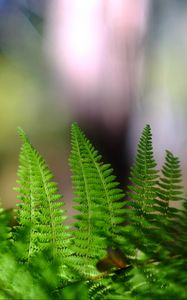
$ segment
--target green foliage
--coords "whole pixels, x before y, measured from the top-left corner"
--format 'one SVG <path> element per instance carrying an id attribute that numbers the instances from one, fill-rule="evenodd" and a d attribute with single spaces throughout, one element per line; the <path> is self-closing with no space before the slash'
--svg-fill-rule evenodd
<path id="1" fill-rule="evenodd" d="M 105 254 L 107 246 L 107 236 L 112 237 L 118 233 L 120 227 L 116 224 L 123 222 L 123 202 L 121 201 L 124 195 L 122 191 L 116 186 L 120 185 L 115 181 L 115 176 L 112 175 L 112 169 L 110 165 L 101 163 L 101 157 L 84 135 L 76 124 L 72 124 L 72 150 L 70 159 L 70 163 L 73 174 L 72 179 L 76 197 L 74 201 L 79 204 L 75 207 L 80 213 L 75 217 L 79 220 L 74 225 L 76 229 L 73 232 L 73 243 L 72 248 L 75 254 L 73 258 L 74 267 L 77 267 L 78 272 L 83 272 L 88 275 L 95 275 L 97 271 L 95 267 L 96 262 Z"/>
<path id="2" fill-rule="evenodd" d="M 74 222 L 69 229 L 64 223 L 66 217 L 62 200 L 52 174 L 43 158 L 35 149 L 22 129 L 17 129 L 22 140 L 18 173 L 19 177 L 17 191 L 20 202 L 16 211 L 17 224 L 11 229 L 9 213 L 0 208 L 0 215 L 0 299 L 88 299 L 92 300 L 103 299 L 122 299 L 126 300 L 159 299 L 187 299 L 186 287 L 187 283 L 187 258 L 186 254 L 187 246 L 187 201 L 183 195 L 182 188 L 182 183 L 179 159 L 170 152 L 166 151 L 165 161 L 160 173 L 156 168 L 156 164 L 153 154 L 151 130 L 149 124 L 144 128 L 138 146 L 136 159 L 131 170 L 130 182 L 126 194 L 120 189 L 113 172 L 111 165 L 103 163 L 101 156 L 75 122 L 71 130 L 71 139 L 72 147 L 70 159 L 73 187 L 75 196 L 73 200 L 77 211 Z"/>
<path id="3" fill-rule="evenodd" d="M 159 212 L 159 204 L 160 202 L 157 196 L 157 187 L 159 178 L 157 169 L 155 169 L 156 165 L 153 155 L 152 139 L 151 130 L 148 124 L 144 129 L 138 145 L 137 154 L 136 159 L 133 166 L 131 170 L 131 175 L 130 179 L 131 183 L 128 188 L 128 198 L 126 202 L 126 219 L 128 224 L 124 227 L 124 231 L 123 238 L 121 245 L 124 249 L 125 253 L 135 256 L 138 249 L 144 252 L 144 251 L 152 253 L 155 251 L 154 234 L 157 226 L 156 224 L 157 216 L 156 212 Z"/>
<path id="4" fill-rule="evenodd" d="M 68 240 L 69 236 L 63 222 L 66 218 L 62 209 L 62 202 L 60 202 L 61 196 L 58 192 L 57 184 L 51 180 L 53 176 L 42 157 L 40 155 L 32 146 L 22 129 L 18 130 L 23 142 L 20 154 L 20 164 L 18 174 L 20 180 L 18 181 L 19 187 L 17 190 L 19 193 L 19 199 L 21 200 L 17 214 L 18 225 L 15 232 L 13 235 L 14 239 L 23 241 L 22 233 L 24 233 L 24 242 L 25 250 L 22 259 L 29 261 L 34 254 L 34 253 L 51 247 L 55 257 L 63 252 L 63 257 L 70 252 L 67 250 L 69 242 Z"/>

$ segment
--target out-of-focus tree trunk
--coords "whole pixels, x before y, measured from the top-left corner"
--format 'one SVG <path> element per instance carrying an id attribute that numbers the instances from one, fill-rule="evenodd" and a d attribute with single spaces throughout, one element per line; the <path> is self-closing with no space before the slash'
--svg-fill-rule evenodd
<path id="1" fill-rule="evenodd" d="M 103 154 L 105 161 L 111 162 L 119 178 L 123 183 L 129 170 L 127 148 L 127 131 L 131 108 L 136 99 L 139 91 L 141 68 L 143 57 L 143 46 L 147 22 L 148 0 L 54 0 L 49 3 L 48 11 L 47 42 L 48 56 L 57 81 L 62 88 L 58 93 L 63 95 L 61 99 L 71 114 L 71 119 L 78 121 L 88 135 Z"/>

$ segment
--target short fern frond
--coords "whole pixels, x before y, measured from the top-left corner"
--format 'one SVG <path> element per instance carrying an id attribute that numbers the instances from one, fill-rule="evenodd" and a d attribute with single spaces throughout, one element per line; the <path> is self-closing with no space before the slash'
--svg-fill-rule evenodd
<path id="1" fill-rule="evenodd" d="M 158 195 L 160 199 L 160 213 L 158 218 L 159 224 L 159 230 L 160 244 L 162 244 L 162 253 L 166 248 L 166 256 L 168 255 L 168 251 L 171 252 L 175 249 L 174 244 L 177 245 L 178 241 L 179 234 L 181 230 L 181 211 L 179 208 L 182 202 L 183 198 L 181 175 L 180 163 L 178 158 L 174 156 L 171 152 L 167 150 L 166 152 L 165 161 L 161 171 L 160 181 L 159 182 Z"/>
<path id="2" fill-rule="evenodd" d="M 182 201 L 183 200 L 182 193 L 183 195 L 182 188 L 182 183 L 181 176 L 182 178 L 179 159 L 173 155 L 170 151 L 167 150 L 166 153 L 165 162 L 161 171 L 162 172 L 162 176 L 160 178 L 159 186 L 160 188 L 158 192 L 159 196 L 162 201 L 163 213 L 168 215 L 166 216 L 171 217 L 175 217 L 175 213 L 180 211 L 174 209 L 172 211 L 171 206 L 172 202 L 178 201 Z"/>

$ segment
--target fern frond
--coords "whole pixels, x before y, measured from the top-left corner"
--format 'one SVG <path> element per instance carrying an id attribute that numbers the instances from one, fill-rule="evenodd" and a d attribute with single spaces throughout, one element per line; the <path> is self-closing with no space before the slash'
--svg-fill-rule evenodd
<path id="1" fill-rule="evenodd" d="M 176 264 L 178 271 L 181 270 L 181 278 L 185 283 L 186 270 L 185 263 L 186 259 L 182 260 L 181 257 L 182 251 L 180 250 L 181 242 L 181 227 L 179 209 L 170 207 L 169 201 L 182 201 L 182 197 L 181 174 L 179 160 L 168 151 L 166 153 L 166 160 L 162 170 L 162 175 L 160 179 L 155 168 L 156 164 L 153 158 L 150 127 L 148 125 L 144 130 L 138 146 L 138 152 L 136 160 L 131 172 L 131 180 L 133 184 L 129 188 L 130 192 L 128 193 L 129 197 L 128 205 L 130 206 L 129 216 L 129 223 L 124 230 L 127 236 L 126 246 L 130 243 L 137 249 L 141 250 L 145 257 L 142 261 L 136 254 L 134 264 L 134 275 L 132 278 L 132 284 L 134 287 L 131 293 L 136 299 L 165 299 L 166 295 L 171 295 L 173 289 L 173 295 L 177 295 L 177 288 L 181 293 L 181 300 L 186 293 L 180 285 L 175 284 L 169 274 L 174 271 L 173 266 Z M 141 267 L 136 269 L 136 268 L 140 263 Z M 136 276 L 138 279 L 136 287 Z M 180 263 L 177 262 L 179 259 Z"/>
<path id="2" fill-rule="evenodd" d="M 40 299 L 59 299 L 55 292 L 56 289 L 60 283 L 60 277 L 58 276 L 60 263 L 50 258 L 49 251 L 41 252 L 38 256 L 33 258 L 32 264 L 23 264 L 18 261 L 15 254 L 16 248 L 11 247 L 4 253 L 0 253 L 0 270 L 1 268 L 0 277 L 0 299 Z"/>
<path id="3" fill-rule="evenodd" d="M 0 254 L 4 254 L 10 247 L 10 239 L 11 233 L 10 224 L 11 216 L 10 212 L 3 209 L 0 202 Z"/>
<path id="4" fill-rule="evenodd" d="M 124 228 L 124 236 L 119 243 L 123 245 L 124 252 L 130 255 L 135 255 L 137 249 L 147 252 L 147 251 L 152 252 L 154 245 L 151 245 L 154 240 L 152 237 L 156 224 L 156 214 L 159 210 L 159 200 L 157 196 L 157 186 L 159 177 L 158 175 L 158 171 L 155 169 L 156 165 L 153 155 L 152 138 L 151 129 L 148 124 L 144 129 L 141 136 L 138 146 L 136 158 L 133 166 L 131 170 L 131 174 L 130 179 L 131 183 L 128 187 L 128 199 L 126 203 L 126 218 L 128 223 Z"/>
<path id="5" fill-rule="evenodd" d="M 175 220 L 176 214 L 177 213 L 179 213 L 179 210 L 171 209 L 171 205 L 177 201 L 178 202 L 183 200 L 183 196 L 182 198 L 183 193 L 182 188 L 183 190 L 182 184 L 180 164 L 178 157 L 175 157 L 171 152 L 167 150 L 166 153 L 165 162 L 162 168 L 161 173 L 162 171 L 162 175 L 160 178 L 159 186 L 160 188 L 158 192 L 159 196 L 162 201 L 162 209 L 163 207 L 162 213 L 166 215 L 170 218 L 174 218 Z"/>
<path id="6" fill-rule="evenodd" d="M 132 293 L 133 299 L 141 300 L 144 299 L 148 300 L 151 299 L 155 300 L 159 299 L 163 300 L 168 299 L 176 299 L 185 300 L 187 296 L 186 287 L 187 282 L 186 277 L 186 264 L 180 257 L 172 259 L 168 259 L 168 261 L 152 264 L 143 268 L 137 268 L 134 273 L 134 277 L 132 279 L 132 287 L 133 285 Z"/>
<path id="7" fill-rule="evenodd" d="M 54 255 L 56 255 L 68 253 L 68 238 L 69 236 L 66 231 L 66 228 L 63 223 L 65 219 L 64 212 L 61 208 L 63 204 L 60 202 L 61 196 L 58 192 L 57 184 L 52 181 L 53 176 L 46 163 L 39 153 L 34 148 L 31 144 L 28 138 L 22 129 L 18 130 L 23 142 L 20 154 L 20 164 L 18 172 L 19 180 L 19 186 L 17 189 L 21 202 L 17 211 L 18 226 L 15 233 L 15 239 L 23 239 L 22 232 L 25 236 L 25 250 L 23 259 L 27 261 L 32 257 L 34 253 L 43 250 L 52 246 Z"/>
<path id="8" fill-rule="evenodd" d="M 115 182 L 115 176 L 112 175 L 113 170 L 109 164 L 103 164 L 101 161 L 101 156 L 81 131 L 77 124 L 72 124 L 72 148 L 70 160 L 70 164 L 73 174 L 72 179 L 76 197 L 74 201 L 78 203 L 76 209 L 81 213 L 76 217 L 78 220 L 75 225 L 77 229 L 74 233 L 74 250 L 76 254 L 75 261 L 79 266 L 91 271 L 86 271 L 90 276 L 95 268 L 96 261 L 104 255 L 108 244 L 106 237 L 108 237 L 112 240 L 120 230 L 117 225 L 123 221 L 123 204 L 122 199 L 124 195 L 122 191 L 118 187 L 119 183 Z"/>
<path id="9" fill-rule="evenodd" d="M 187 248 L 187 199 L 185 195 L 182 205 L 182 211 L 180 216 L 181 222 L 180 222 L 181 227 L 180 242 L 181 242 L 180 253 L 184 257 L 186 258 Z M 187 261 L 186 264 L 187 266 Z"/>
<path id="10" fill-rule="evenodd" d="M 182 184 L 180 164 L 178 157 L 175 157 L 171 152 L 167 150 L 164 164 L 161 171 L 161 175 L 159 183 L 158 194 L 159 198 L 161 199 L 160 204 L 161 210 L 159 218 L 160 228 L 160 243 L 165 244 L 168 250 L 172 251 L 176 251 L 175 247 L 178 242 L 179 237 L 181 229 L 181 211 L 180 207 L 184 198 L 182 188 L 183 190 Z"/>
<path id="11" fill-rule="evenodd" d="M 132 276 L 131 271 L 132 267 L 128 269 L 114 270 L 110 273 L 105 273 L 102 277 L 101 275 L 100 279 L 94 280 L 88 283 L 89 289 L 89 293 L 90 299 L 97 300 L 102 299 L 106 299 L 123 300 L 131 299 L 131 292 L 132 288 L 131 281 Z"/>
<path id="12" fill-rule="evenodd" d="M 107 278 L 101 278 L 98 280 L 94 282 L 90 282 L 88 283 L 89 289 L 89 298 L 93 300 L 106 299 L 107 299 L 108 295 L 112 292 L 111 284 L 112 286 L 112 281 L 110 277 L 105 277 Z"/>

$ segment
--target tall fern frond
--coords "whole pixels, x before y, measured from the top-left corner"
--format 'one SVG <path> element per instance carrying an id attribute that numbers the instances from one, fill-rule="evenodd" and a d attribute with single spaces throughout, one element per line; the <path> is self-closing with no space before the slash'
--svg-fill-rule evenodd
<path id="1" fill-rule="evenodd" d="M 62 224 L 66 218 L 64 212 L 61 208 L 63 204 L 60 202 L 61 196 L 58 192 L 57 184 L 52 181 L 53 176 L 46 163 L 39 153 L 34 148 L 31 144 L 28 138 L 22 129 L 19 128 L 18 132 L 23 142 L 20 154 L 20 164 L 18 172 L 19 180 L 19 186 L 17 189 L 19 196 L 18 196 L 21 201 L 17 214 L 18 215 L 17 219 L 19 224 L 16 229 L 14 238 L 18 240 L 25 238 L 25 251 L 22 251 L 22 259 L 27 261 L 37 252 L 52 247 L 54 256 L 59 255 L 67 256 L 68 250 L 68 238 L 69 236 L 66 231 L 66 227 Z"/>
<path id="2" fill-rule="evenodd" d="M 124 195 L 122 191 L 118 187 L 119 183 L 115 182 L 115 176 L 112 174 L 113 170 L 109 164 L 103 164 L 101 161 L 101 157 L 80 129 L 77 124 L 72 124 L 72 148 L 70 160 L 70 164 L 73 174 L 72 179 L 75 193 L 77 197 L 73 200 L 79 204 L 75 208 L 81 213 L 75 217 L 79 220 L 75 224 L 77 229 L 74 233 L 74 250 L 76 254 L 76 259 L 81 267 L 85 266 L 85 272 L 91 274 L 95 268 L 96 261 L 104 255 L 108 244 L 107 237 L 111 240 L 117 235 L 120 230 L 118 226 L 124 219 L 123 214 L 123 204 L 122 199 Z"/>

